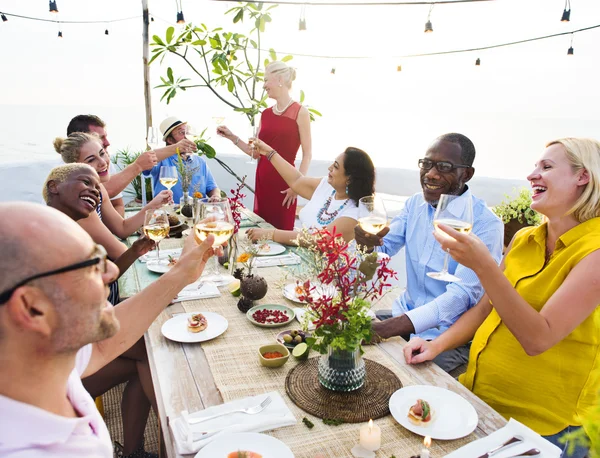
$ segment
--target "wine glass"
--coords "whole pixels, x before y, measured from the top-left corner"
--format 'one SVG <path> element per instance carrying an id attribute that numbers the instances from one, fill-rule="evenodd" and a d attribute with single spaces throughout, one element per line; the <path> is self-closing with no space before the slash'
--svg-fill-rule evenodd
<path id="1" fill-rule="evenodd" d="M 200 242 L 204 241 L 211 233 L 215 238 L 213 245 L 215 249 L 226 242 L 232 236 L 234 229 L 234 223 L 230 207 L 228 198 L 213 198 L 207 198 L 199 199 L 197 204 L 198 208 L 196 214 L 197 219 L 194 225 L 194 232 L 196 239 Z M 202 277 L 204 281 L 209 281 L 217 283 L 222 283 L 230 280 L 230 276 L 221 275 L 218 271 L 218 262 L 217 258 L 213 256 L 210 260 L 211 265 L 207 275 Z"/>
<path id="2" fill-rule="evenodd" d="M 387 213 L 382 199 L 376 195 L 366 196 L 359 199 L 359 216 L 358 221 L 361 228 L 367 232 L 375 235 L 385 227 L 387 223 Z"/>
<path id="3" fill-rule="evenodd" d="M 251 126 L 249 134 L 248 146 L 250 155 L 250 160 L 246 163 L 256 165 L 258 161 L 254 159 L 254 155 L 257 149 L 253 142 L 252 138 L 258 138 L 259 128 L 258 126 Z"/>
<path id="4" fill-rule="evenodd" d="M 178 177 L 177 170 L 175 166 L 161 166 L 160 171 L 159 180 L 161 184 L 170 190 L 174 186 L 178 183 Z"/>
<path id="5" fill-rule="evenodd" d="M 159 246 L 159 242 L 163 239 L 168 236 L 170 227 L 167 212 L 159 209 L 160 210 L 147 210 L 145 213 L 145 217 L 143 229 L 144 232 L 147 237 L 156 242 L 157 261 L 160 261 Z"/>
<path id="6" fill-rule="evenodd" d="M 148 129 L 147 140 L 147 144 L 148 148 L 152 150 L 155 149 L 160 146 L 160 142 L 161 138 L 159 132 L 159 128 L 150 126 Z"/>
<path id="7" fill-rule="evenodd" d="M 226 117 L 221 114 L 220 114 L 212 117 L 213 122 L 215 123 L 217 127 L 223 125 Z"/>
<path id="8" fill-rule="evenodd" d="M 465 199 L 464 208 L 461 208 L 459 203 L 455 201 L 461 196 L 441 194 L 434 216 L 434 226 L 439 235 L 450 238 L 450 236 L 437 227 L 441 224 L 451 227 L 461 233 L 468 234 L 472 231 L 473 221 L 472 203 L 471 199 Z M 427 275 L 432 278 L 437 280 L 451 282 L 461 282 L 460 278 L 448 272 L 448 268 L 449 254 L 446 252 L 442 272 L 428 272 Z"/>

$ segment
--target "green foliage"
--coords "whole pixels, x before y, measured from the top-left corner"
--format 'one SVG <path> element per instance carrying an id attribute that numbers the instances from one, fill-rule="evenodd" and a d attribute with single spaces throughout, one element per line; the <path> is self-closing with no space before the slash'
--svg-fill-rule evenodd
<path id="1" fill-rule="evenodd" d="M 345 423 L 343 420 L 337 419 L 324 419 L 322 420 L 324 424 L 332 426 L 338 426 Z"/>
<path id="2" fill-rule="evenodd" d="M 263 60 L 261 56 L 261 35 L 272 20 L 270 11 L 278 5 L 267 6 L 263 3 L 243 2 L 224 13 L 233 16 L 233 24 L 248 22 L 251 28 L 246 34 L 224 31 L 220 28 L 209 29 L 205 24 L 196 25 L 188 24 L 177 34 L 174 27 L 168 27 L 164 38 L 154 35 L 151 43 L 153 55 L 149 64 L 160 58 L 160 64 L 168 54 L 175 55 L 183 60 L 196 77 L 200 79 L 199 84 L 193 84 L 190 78 L 174 77 L 172 68 L 168 66 L 166 77 L 161 77 L 162 84 L 156 87 L 165 89 L 161 101 L 166 99 L 167 104 L 180 92 L 196 87 L 207 87 L 212 93 L 235 111 L 245 114 L 251 123 L 255 125 L 255 118 L 263 109 L 267 108 L 267 96 L 263 88 L 264 71 L 260 64 L 266 66 L 270 61 L 277 60 L 277 55 L 273 49 L 269 50 L 269 58 Z M 308 108 L 312 120 L 321 115 L 316 109 Z M 287 54 L 279 59 L 285 62 L 290 61 L 293 57 Z M 302 92 L 301 103 L 305 99 Z"/>
<path id="3" fill-rule="evenodd" d="M 531 191 L 526 188 L 522 188 L 519 192 L 516 197 L 512 198 L 508 195 L 505 195 L 505 199 L 497 206 L 493 208 L 494 213 L 499 217 L 500 217 L 505 224 L 515 219 L 522 223 L 526 221 L 529 225 L 539 225 L 542 220 L 541 215 L 530 208 L 532 202 L 531 195 Z"/>
<path id="4" fill-rule="evenodd" d="M 581 445 L 585 447 L 590 447 L 588 455 L 591 458 L 600 458 L 600 403 L 598 403 L 589 416 L 583 419 L 583 428 L 565 435 L 562 439 L 563 443 L 568 440 L 569 444 L 566 457 L 573 452 L 577 445 Z M 588 433 L 590 437 L 585 434 Z"/>
<path id="5" fill-rule="evenodd" d="M 308 418 L 304 417 L 302 420 L 302 422 L 308 427 L 306 428 L 312 429 L 314 427 L 314 423 L 311 422 Z"/>
<path id="6" fill-rule="evenodd" d="M 142 154 L 142 151 L 138 152 L 130 152 L 128 148 L 121 150 L 111 157 L 111 161 L 116 165 L 119 170 L 121 170 L 125 167 L 134 163 L 137 158 Z M 131 183 L 132 191 L 129 187 L 125 189 L 124 193 L 135 196 L 135 199 L 142 200 L 141 185 L 141 178 L 138 174 Z M 151 180 L 145 180 L 146 186 L 146 196 L 152 197 L 153 193 L 151 184 Z"/>

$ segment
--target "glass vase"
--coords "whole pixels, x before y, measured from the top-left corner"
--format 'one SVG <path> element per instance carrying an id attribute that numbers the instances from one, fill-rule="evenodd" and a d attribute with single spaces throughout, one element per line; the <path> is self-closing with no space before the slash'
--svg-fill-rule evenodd
<path id="1" fill-rule="evenodd" d="M 318 378 L 322 386 L 333 391 L 347 392 L 356 390 L 362 387 L 365 381 L 366 375 L 366 370 L 365 363 L 359 349 L 353 351 L 345 350 L 333 349 L 329 346 L 327 354 L 321 355 L 318 365 Z"/>

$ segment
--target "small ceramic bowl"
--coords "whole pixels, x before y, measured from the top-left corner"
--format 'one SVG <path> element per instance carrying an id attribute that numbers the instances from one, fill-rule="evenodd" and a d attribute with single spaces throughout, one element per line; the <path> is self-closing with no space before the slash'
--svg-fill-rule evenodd
<path id="1" fill-rule="evenodd" d="M 290 354 L 289 350 L 285 346 L 279 343 L 266 345 L 261 346 L 258 351 L 260 363 L 264 366 L 273 368 L 282 366 L 288 361 Z M 262 355 L 268 352 L 279 352 L 284 356 L 277 358 L 273 358 L 267 359 Z"/>

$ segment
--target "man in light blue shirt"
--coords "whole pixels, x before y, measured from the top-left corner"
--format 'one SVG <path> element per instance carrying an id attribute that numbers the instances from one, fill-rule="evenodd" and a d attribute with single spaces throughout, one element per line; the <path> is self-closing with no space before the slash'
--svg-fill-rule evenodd
<path id="1" fill-rule="evenodd" d="M 392 318 L 374 324 L 373 329 L 382 338 L 400 335 L 407 339 L 414 334 L 430 341 L 446 330 L 466 311 L 478 303 L 484 292 L 479 280 L 473 271 L 459 264 L 450 257 L 448 271 L 461 279 L 461 282 L 445 282 L 428 277 L 427 272 L 439 272 L 443 269 L 445 253 L 433 236 L 433 216 L 441 194 L 460 195 L 449 208 L 459 220 L 465 211 L 467 202 L 471 199 L 473 211 L 473 233 L 484 242 L 498 263 L 501 259 L 503 243 L 503 224 L 487 207 L 484 201 L 473 196 L 466 184 L 474 174 L 475 147 L 469 139 L 461 134 L 452 133 L 439 136 L 419 162 L 422 192 L 408 199 L 400 215 L 394 218 L 390 226 L 376 235 L 368 234 L 358 226 L 355 230 L 357 244 L 369 246 L 378 246 L 377 250 L 393 256 L 404 246 L 406 250 L 407 289 L 393 303 Z M 449 372 L 468 361 L 468 345 L 439 355 L 435 361 L 440 367 Z"/>
<path id="2" fill-rule="evenodd" d="M 189 190 L 190 197 L 196 191 L 202 193 L 203 197 L 220 197 L 221 193 L 204 158 L 194 154 L 187 154 L 182 152 L 181 155 L 185 165 L 191 169 L 196 169 L 193 175 Z M 176 117 L 171 117 L 166 119 L 161 123 L 160 128 L 163 135 L 163 140 L 169 145 L 174 145 L 185 139 L 187 125 Z M 178 156 L 175 154 L 160 160 L 151 170 L 143 172 L 145 176 L 152 175 L 154 186 L 154 196 L 167 188 L 160 183 L 160 168 L 163 166 L 178 166 Z M 177 184 L 171 188 L 174 202 L 178 204 L 183 194 L 180 178 Z"/>

